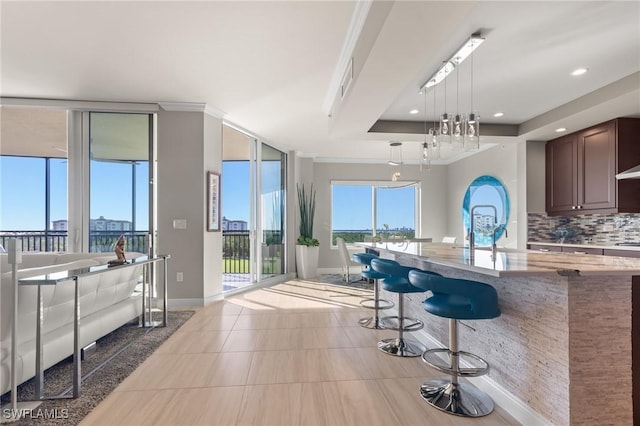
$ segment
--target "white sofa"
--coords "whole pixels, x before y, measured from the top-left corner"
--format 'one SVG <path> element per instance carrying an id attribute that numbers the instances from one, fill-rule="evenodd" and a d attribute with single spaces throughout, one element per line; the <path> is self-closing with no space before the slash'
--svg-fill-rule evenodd
<path id="1" fill-rule="evenodd" d="M 108 268 L 105 272 L 79 278 L 80 302 L 80 346 L 84 347 L 140 315 L 142 309 L 140 295 L 135 289 L 142 273 L 143 265 L 136 266 Z M 44 314 L 42 336 L 43 340 L 43 365 L 46 369 L 73 354 L 73 322 L 74 288 L 72 280 L 56 285 L 42 285 Z M 17 328 L 18 344 L 16 369 L 19 383 L 23 383 L 35 375 L 36 344 L 35 346 L 37 286 L 19 285 L 18 298 L 18 323 Z M 18 278 L 25 278 L 55 272 L 105 264 L 116 257 L 110 253 L 22 253 L 22 263 L 18 265 Z M 1 282 L 0 287 L 0 395 L 10 390 L 12 295 L 12 273 L 6 253 L 1 253 L 0 258 Z M 138 253 L 126 253 L 129 259 L 144 255 Z"/>

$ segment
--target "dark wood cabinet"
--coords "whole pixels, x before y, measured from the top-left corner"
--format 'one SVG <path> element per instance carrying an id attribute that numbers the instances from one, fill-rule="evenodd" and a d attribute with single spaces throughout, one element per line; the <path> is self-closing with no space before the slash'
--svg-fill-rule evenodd
<path id="1" fill-rule="evenodd" d="M 615 175 L 640 163 L 640 119 L 620 118 L 549 141 L 546 145 L 546 209 L 549 216 L 598 213 L 640 212 L 640 179 L 616 180 Z"/>
<path id="2" fill-rule="evenodd" d="M 562 252 L 568 253 L 581 254 L 588 254 L 603 255 L 603 249 L 601 248 L 583 247 L 573 247 L 563 246 L 562 248 Z"/>
<path id="3" fill-rule="evenodd" d="M 563 247 L 559 246 L 541 244 L 529 244 L 527 249 L 543 252 L 561 252 Z"/>

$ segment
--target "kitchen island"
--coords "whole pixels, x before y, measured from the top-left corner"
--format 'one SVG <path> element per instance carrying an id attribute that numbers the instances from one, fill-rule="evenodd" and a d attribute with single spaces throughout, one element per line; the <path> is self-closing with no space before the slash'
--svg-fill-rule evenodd
<path id="1" fill-rule="evenodd" d="M 496 319 L 479 321 L 462 321 L 459 330 L 461 349 L 470 351 L 486 359 L 491 367 L 488 378 L 553 424 L 562 425 L 606 424 L 631 425 L 634 419 L 633 383 L 638 382 L 639 366 L 634 369 L 636 377 L 632 374 L 633 348 L 640 349 L 638 336 L 640 315 L 632 316 L 633 292 L 637 305 L 640 298 L 640 259 L 535 251 L 499 250 L 493 255 L 490 250 L 475 249 L 471 255 L 469 248 L 435 243 L 374 244 L 364 242 L 363 247 L 379 253 L 381 257 L 394 259 L 405 265 L 440 273 L 448 277 L 469 279 L 488 283 L 497 289 L 502 316 Z M 427 314 L 422 307 L 423 294 L 407 294 L 404 314 L 424 320 L 426 334 L 440 342 L 448 342 L 448 320 Z M 392 300 L 394 294 L 380 296 Z M 639 413 L 636 405 L 635 418 L 637 423 Z M 632 340 L 632 328 L 636 335 Z"/>

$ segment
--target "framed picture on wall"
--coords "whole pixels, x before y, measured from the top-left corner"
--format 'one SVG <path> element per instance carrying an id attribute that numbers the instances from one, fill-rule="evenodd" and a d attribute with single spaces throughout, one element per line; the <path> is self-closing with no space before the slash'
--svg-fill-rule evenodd
<path id="1" fill-rule="evenodd" d="M 221 188 L 220 183 L 220 174 L 213 172 L 207 172 L 207 195 L 208 199 L 207 204 L 207 231 L 213 232 L 221 230 L 220 193 Z"/>

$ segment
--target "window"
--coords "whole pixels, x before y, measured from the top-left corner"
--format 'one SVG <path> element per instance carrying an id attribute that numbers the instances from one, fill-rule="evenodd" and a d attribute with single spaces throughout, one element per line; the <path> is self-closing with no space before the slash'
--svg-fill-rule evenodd
<path id="1" fill-rule="evenodd" d="M 336 244 L 335 237 L 342 237 L 347 242 L 367 241 L 375 237 L 388 238 L 396 237 L 401 238 L 414 238 L 416 234 L 418 216 L 417 212 L 418 184 L 402 182 L 398 183 L 382 182 L 332 182 L 332 245 Z"/>

